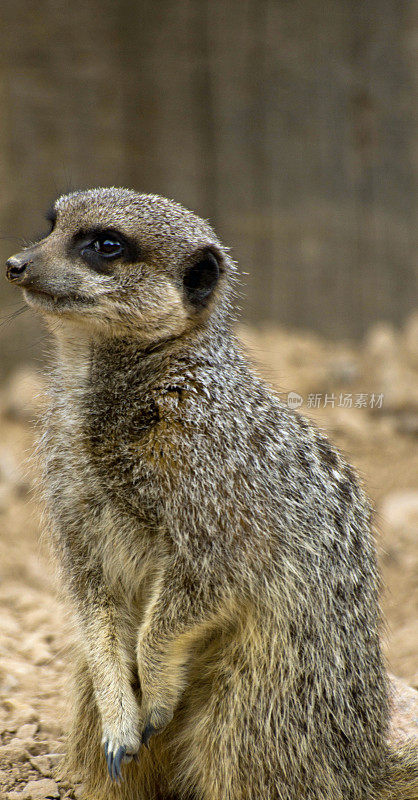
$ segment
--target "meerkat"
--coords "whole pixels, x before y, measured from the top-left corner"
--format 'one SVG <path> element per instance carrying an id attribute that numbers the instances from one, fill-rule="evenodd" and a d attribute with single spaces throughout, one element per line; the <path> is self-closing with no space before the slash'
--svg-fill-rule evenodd
<path id="1" fill-rule="evenodd" d="M 53 543 L 80 637 L 74 659 L 75 681 L 74 718 L 69 735 L 67 769 L 84 781 L 86 799 L 140 800 L 376 800 L 418 797 L 415 753 L 393 753 L 388 746 L 389 689 L 379 641 L 378 580 L 369 503 L 350 466 L 317 428 L 283 404 L 253 372 L 232 330 L 236 266 L 208 224 L 173 201 L 116 187 L 76 192 L 58 199 L 50 214 L 51 234 L 6 262 L 8 279 L 22 288 L 26 302 L 43 315 L 56 341 L 56 359 L 50 379 L 50 405 L 42 441 L 46 497 Z"/>

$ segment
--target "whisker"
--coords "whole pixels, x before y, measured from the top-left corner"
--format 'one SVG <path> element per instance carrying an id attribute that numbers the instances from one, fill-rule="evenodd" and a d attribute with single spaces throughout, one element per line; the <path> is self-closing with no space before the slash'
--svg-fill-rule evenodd
<path id="1" fill-rule="evenodd" d="M 17 241 L 26 246 L 25 243 L 26 240 L 22 237 L 18 236 L 13 236 L 9 235 L 5 236 L 1 235 L 3 236 L 0 236 L 0 241 L 5 240 L 3 241 L 10 240 Z"/>
<path id="2" fill-rule="evenodd" d="M 16 318 L 28 310 L 28 306 L 27 305 L 23 305 L 17 309 L 6 316 L 0 323 L 0 328 L 4 327 L 7 324 L 11 322 Z"/>

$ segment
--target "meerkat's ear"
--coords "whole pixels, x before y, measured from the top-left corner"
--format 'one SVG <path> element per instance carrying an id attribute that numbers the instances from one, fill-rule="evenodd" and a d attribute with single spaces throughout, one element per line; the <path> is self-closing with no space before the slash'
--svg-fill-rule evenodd
<path id="1" fill-rule="evenodd" d="M 183 283 L 186 295 L 189 302 L 196 306 L 205 306 L 217 283 L 222 270 L 220 254 L 213 248 L 205 248 L 195 253 L 191 263 L 187 266 L 183 276 Z"/>

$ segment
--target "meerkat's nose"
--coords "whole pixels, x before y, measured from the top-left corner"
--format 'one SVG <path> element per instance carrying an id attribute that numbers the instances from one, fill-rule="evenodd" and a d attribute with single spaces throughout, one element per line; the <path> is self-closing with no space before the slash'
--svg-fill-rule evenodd
<path id="1" fill-rule="evenodd" d="M 14 282 L 20 282 L 22 279 L 28 267 L 32 262 L 30 258 L 26 254 L 22 253 L 11 257 L 6 262 L 6 276 L 9 281 Z"/>

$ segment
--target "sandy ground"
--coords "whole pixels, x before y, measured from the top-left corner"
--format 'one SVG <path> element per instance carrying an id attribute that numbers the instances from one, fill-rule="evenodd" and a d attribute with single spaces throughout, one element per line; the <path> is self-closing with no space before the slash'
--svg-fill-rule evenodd
<path id="1" fill-rule="evenodd" d="M 376 506 L 379 556 L 385 587 L 383 605 L 388 624 L 384 645 L 391 671 L 418 689 L 418 622 L 416 612 L 418 605 L 418 481 L 418 317 L 411 318 L 400 332 L 384 325 L 373 328 L 361 344 L 353 346 L 329 342 L 309 334 L 293 333 L 275 328 L 253 329 L 241 327 L 241 335 L 259 369 L 286 401 L 300 404 L 300 411 L 315 420 L 345 452 L 362 477 Z M 65 746 L 63 735 L 68 708 L 67 675 L 71 659 L 72 637 L 65 613 L 57 598 L 53 565 L 46 546 L 40 539 L 41 517 L 35 494 L 39 483 L 36 464 L 31 457 L 34 445 L 34 423 L 42 409 L 42 379 L 30 369 L 19 369 L 0 392 L 0 798 L 76 798 L 82 795 L 79 787 L 54 780 L 54 769 Z M 413 715 L 407 693 L 398 710 L 407 730 Z"/>

